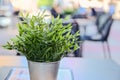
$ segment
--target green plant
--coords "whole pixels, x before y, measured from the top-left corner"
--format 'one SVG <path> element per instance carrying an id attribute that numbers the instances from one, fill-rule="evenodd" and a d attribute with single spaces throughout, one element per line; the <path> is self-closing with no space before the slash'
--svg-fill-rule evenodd
<path id="1" fill-rule="evenodd" d="M 39 62 L 48 62 L 59 61 L 65 54 L 66 56 L 66 52 L 71 52 L 79 48 L 78 44 L 79 42 L 77 36 L 79 36 L 79 32 L 75 33 L 76 34 L 71 34 L 71 30 L 72 28 L 71 24 L 64 26 L 62 25 L 63 21 L 59 17 L 50 19 L 52 20 L 50 24 L 45 22 L 44 19 L 45 15 L 41 14 L 39 14 L 36 16 L 28 17 L 28 15 L 24 16 L 23 17 L 24 21 L 18 23 L 19 36 L 18 34 L 15 38 L 11 39 L 11 41 L 7 42 L 7 44 L 2 47 L 4 47 L 11 50 L 12 49 L 14 49 L 22 53 L 26 56 L 27 59 L 32 61 Z"/>

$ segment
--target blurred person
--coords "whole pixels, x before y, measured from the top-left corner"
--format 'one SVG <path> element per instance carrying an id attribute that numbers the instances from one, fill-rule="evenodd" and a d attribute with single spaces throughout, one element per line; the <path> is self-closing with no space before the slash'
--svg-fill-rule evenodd
<path id="1" fill-rule="evenodd" d="M 87 14 L 87 9 L 83 7 L 79 7 L 78 12 L 78 14 L 85 15 Z"/>
<path id="2" fill-rule="evenodd" d="M 68 10 L 69 11 L 74 11 L 72 10 L 76 9 L 77 5 L 76 6 L 76 1 L 74 0 L 54 0 L 53 8 L 55 8 L 58 13 L 66 13 L 64 12 Z"/>
<path id="3" fill-rule="evenodd" d="M 64 13 L 69 14 L 70 14 L 74 13 L 76 9 L 78 9 L 79 6 L 78 1 L 79 0 L 64 0 L 62 6 Z"/>
<path id="4" fill-rule="evenodd" d="M 54 2 L 51 10 L 50 10 L 53 17 L 54 15 L 55 19 L 59 14 L 60 18 L 64 18 L 63 9 L 62 5 L 63 7 L 63 0 L 54 0 Z"/>
<path id="5" fill-rule="evenodd" d="M 61 14 L 63 13 L 63 6 L 62 8 L 63 4 L 63 0 L 54 0 L 54 2 L 52 8 L 53 9 L 54 9 L 56 13 Z"/>
<path id="6" fill-rule="evenodd" d="M 109 12 L 112 16 L 115 12 L 115 5 L 111 3 L 109 6 Z"/>
<path id="7" fill-rule="evenodd" d="M 88 15 L 87 10 L 87 8 L 80 6 L 80 5 L 79 3 L 79 7 L 75 12 L 72 17 L 73 19 L 78 18 L 87 18 L 87 13 Z"/>

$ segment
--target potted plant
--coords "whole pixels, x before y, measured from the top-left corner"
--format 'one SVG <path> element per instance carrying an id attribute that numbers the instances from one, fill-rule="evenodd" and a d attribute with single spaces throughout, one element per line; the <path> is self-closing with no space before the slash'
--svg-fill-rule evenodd
<path id="1" fill-rule="evenodd" d="M 62 57 L 66 56 L 66 53 L 70 53 L 78 49 L 79 48 L 78 44 L 79 42 L 78 40 L 79 32 L 74 33 L 76 34 L 71 34 L 71 30 L 72 28 L 71 24 L 64 26 L 62 25 L 63 21 L 63 20 L 58 17 L 56 18 L 52 18 L 50 23 L 46 23 L 44 20 L 44 17 L 46 17 L 43 12 L 43 14 L 39 14 L 36 16 L 29 17 L 28 15 L 24 16 L 22 16 L 24 20 L 23 21 L 18 23 L 19 36 L 18 34 L 15 38 L 11 39 L 11 41 L 7 42 L 7 44 L 2 47 L 4 47 L 11 50 L 12 49 L 14 49 L 18 51 L 23 54 L 27 58 L 29 67 L 30 77 L 31 80 L 56 80 L 58 70 L 59 66 L 59 63 Z"/>

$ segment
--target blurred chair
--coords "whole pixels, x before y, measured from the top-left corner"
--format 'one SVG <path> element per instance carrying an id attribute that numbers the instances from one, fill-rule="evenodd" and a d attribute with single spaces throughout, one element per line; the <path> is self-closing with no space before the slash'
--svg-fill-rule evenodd
<path id="1" fill-rule="evenodd" d="M 65 25 L 71 24 L 72 25 L 72 29 L 71 34 L 75 34 L 78 30 L 79 32 L 79 26 L 77 22 L 67 22 L 62 24 Z M 75 55 L 73 56 L 78 57 L 82 57 L 81 52 L 80 54 L 80 49 L 78 49 L 72 53 Z M 78 36 L 78 39 L 80 39 L 80 36 Z M 79 43 L 78 45 L 80 45 Z M 69 57 L 69 54 L 68 55 Z"/>
<path id="2" fill-rule="evenodd" d="M 9 9 L 9 6 L 5 5 L 1 5 L 3 6 L 0 6 L 0 28 L 10 27 L 9 26 L 11 25 L 11 19 L 12 13 Z"/>
<path id="3" fill-rule="evenodd" d="M 15 11 L 14 10 L 13 15 L 18 16 L 20 12 L 21 11 Z"/>
<path id="4" fill-rule="evenodd" d="M 115 5 L 114 4 L 110 4 L 109 8 L 109 12 L 112 16 L 115 12 Z"/>
<path id="5" fill-rule="evenodd" d="M 92 16 L 96 16 L 97 14 L 96 10 L 93 8 L 91 8 Z"/>
<path id="6" fill-rule="evenodd" d="M 105 55 L 106 52 L 104 43 L 105 44 L 106 42 L 108 54 L 109 56 L 108 57 L 111 58 L 110 50 L 108 42 L 108 39 L 111 27 L 113 20 L 111 15 L 105 14 L 103 15 L 98 19 L 98 23 L 96 24 L 98 24 L 97 29 L 98 29 L 98 33 L 97 34 L 90 36 L 86 36 L 88 35 L 81 36 L 81 40 L 83 41 L 87 40 L 88 41 L 101 42 L 103 46 L 104 53 L 105 59 L 107 57 L 106 54 Z"/>
<path id="7" fill-rule="evenodd" d="M 91 23 L 88 25 L 82 26 L 84 27 L 80 26 L 81 34 L 83 37 L 85 35 L 90 36 L 95 35 L 99 33 L 98 30 L 100 30 L 100 28 L 102 28 L 106 22 L 110 15 L 102 13 L 102 14 L 97 15 L 96 18 L 95 22 Z"/>

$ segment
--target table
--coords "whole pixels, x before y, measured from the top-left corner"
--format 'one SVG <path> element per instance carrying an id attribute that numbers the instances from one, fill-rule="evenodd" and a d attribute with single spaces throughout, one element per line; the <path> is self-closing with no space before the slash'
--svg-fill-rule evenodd
<path id="1" fill-rule="evenodd" d="M 79 25 L 79 27 L 84 26 L 91 24 L 94 24 L 96 20 L 96 18 L 94 17 L 92 18 L 82 18 L 74 19 L 70 19 L 64 22 L 77 22 Z"/>
<path id="2" fill-rule="evenodd" d="M 66 68 L 71 70 L 73 74 L 74 80 L 120 80 L 120 66 L 112 60 L 108 59 L 88 59 L 80 58 L 70 57 L 66 57 L 62 59 L 60 63 L 60 68 Z M 0 56 L 0 67 L 6 66 L 13 67 L 26 67 L 26 68 L 28 67 L 26 59 L 24 56 Z"/>

